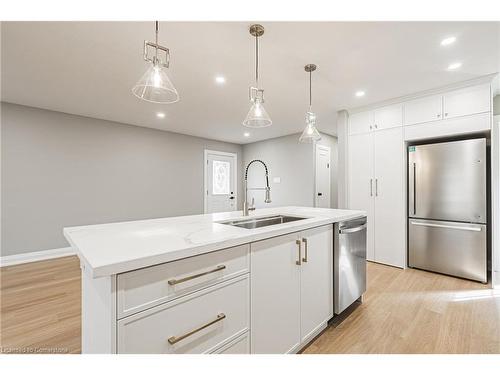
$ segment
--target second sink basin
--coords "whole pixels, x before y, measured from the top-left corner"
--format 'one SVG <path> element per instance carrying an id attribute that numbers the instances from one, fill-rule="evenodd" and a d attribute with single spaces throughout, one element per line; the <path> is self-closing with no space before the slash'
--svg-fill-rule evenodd
<path id="1" fill-rule="evenodd" d="M 220 223 L 223 224 L 240 227 L 242 228 L 251 229 L 290 222 L 307 219 L 303 217 L 299 217 L 280 215 L 274 215 L 272 216 L 263 217 L 255 218 L 241 219 L 230 221 Z"/>

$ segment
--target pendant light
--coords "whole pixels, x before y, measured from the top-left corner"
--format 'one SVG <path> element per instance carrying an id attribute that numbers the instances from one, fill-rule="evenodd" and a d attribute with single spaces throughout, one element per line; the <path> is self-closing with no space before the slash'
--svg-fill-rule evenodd
<path id="1" fill-rule="evenodd" d="M 270 126 L 272 122 L 269 116 L 263 106 L 264 100 L 264 90 L 259 88 L 259 49 L 258 38 L 264 34 L 264 26 L 257 24 L 253 24 L 249 30 L 250 34 L 255 37 L 256 48 L 255 81 L 255 87 L 249 87 L 249 95 L 252 105 L 245 119 L 242 124 L 247 127 L 258 128 Z"/>
<path id="2" fill-rule="evenodd" d="M 306 113 L 306 126 L 299 139 L 299 142 L 308 143 L 319 141 L 321 137 L 316 127 L 316 116 L 314 112 L 312 112 L 312 73 L 317 68 L 315 64 L 309 64 L 304 67 L 305 71 L 309 73 L 309 109 Z"/>
<path id="3" fill-rule="evenodd" d="M 150 102 L 164 104 L 179 102 L 179 96 L 177 91 L 168 76 L 166 71 L 169 67 L 170 58 L 169 49 L 158 44 L 159 22 L 155 21 L 155 43 L 144 40 L 143 59 L 151 64 L 145 73 L 135 85 L 132 89 L 132 93 L 140 99 Z M 154 56 L 149 57 L 148 52 L 150 48 L 154 48 Z M 160 59 L 159 53 L 164 54 L 164 59 Z"/>

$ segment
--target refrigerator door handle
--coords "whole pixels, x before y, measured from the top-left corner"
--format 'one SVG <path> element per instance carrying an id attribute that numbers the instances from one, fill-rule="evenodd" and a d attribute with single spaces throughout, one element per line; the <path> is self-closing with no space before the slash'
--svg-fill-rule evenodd
<path id="1" fill-rule="evenodd" d="M 416 215 L 416 163 L 413 163 L 413 201 L 413 215 Z"/>
<path id="2" fill-rule="evenodd" d="M 472 231 L 479 232 L 482 230 L 481 227 L 466 227 L 460 226 L 446 225 L 440 224 L 426 223 L 411 221 L 410 224 L 420 226 L 432 227 L 443 228 L 461 230 Z"/>

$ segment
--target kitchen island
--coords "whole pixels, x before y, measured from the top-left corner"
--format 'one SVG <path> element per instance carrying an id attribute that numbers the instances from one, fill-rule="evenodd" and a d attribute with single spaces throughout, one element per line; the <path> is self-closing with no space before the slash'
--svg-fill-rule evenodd
<path id="1" fill-rule="evenodd" d="M 82 271 L 82 352 L 87 353 L 276 353 L 297 352 L 326 327 L 327 322 L 333 315 L 333 223 L 362 217 L 366 214 L 361 211 L 298 207 L 259 209 L 248 217 L 243 217 L 240 211 L 65 228 L 63 233 L 80 258 Z M 280 216 L 292 217 L 288 222 L 249 228 L 237 223 L 241 220 Z"/>

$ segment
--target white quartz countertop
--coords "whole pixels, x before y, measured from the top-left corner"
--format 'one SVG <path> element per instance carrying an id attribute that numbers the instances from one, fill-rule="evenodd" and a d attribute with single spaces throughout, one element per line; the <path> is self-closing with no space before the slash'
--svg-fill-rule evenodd
<path id="1" fill-rule="evenodd" d="M 85 268 L 94 277 L 102 277 L 214 251 L 322 225 L 365 216 L 365 212 L 361 211 L 300 207 L 275 207 L 277 208 L 258 209 L 251 213 L 249 217 L 259 217 L 279 214 L 293 216 L 306 217 L 307 219 L 252 229 L 242 228 L 218 223 L 222 221 L 247 218 L 242 216 L 242 211 L 165 218 L 64 228 L 64 235 L 71 245 L 75 249 Z"/>

